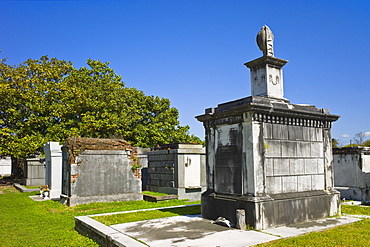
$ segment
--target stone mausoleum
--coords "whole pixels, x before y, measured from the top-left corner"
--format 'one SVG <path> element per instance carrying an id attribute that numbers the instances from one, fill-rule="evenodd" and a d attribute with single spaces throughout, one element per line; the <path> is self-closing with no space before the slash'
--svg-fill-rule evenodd
<path id="1" fill-rule="evenodd" d="M 333 122 L 337 120 L 340 116 L 330 114 L 328 110 L 309 105 L 303 105 L 293 104 L 288 100 L 284 98 L 283 87 L 283 67 L 288 61 L 274 57 L 273 35 L 269 27 L 263 26 L 257 37 L 257 43 L 264 56 L 244 64 L 250 69 L 251 87 L 252 96 L 221 104 L 214 108 L 205 109 L 205 114 L 195 117 L 203 123 L 205 128 L 207 145 L 206 150 L 207 190 L 202 195 L 202 217 L 209 219 L 215 219 L 219 217 L 225 217 L 235 224 L 237 209 L 245 209 L 245 223 L 258 230 L 279 225 L 284 225 L 332 216 L 340 213 L 340 195 L 334 188 L 333 169 L 333 160 L 331 140 L 331 127 Z"/>

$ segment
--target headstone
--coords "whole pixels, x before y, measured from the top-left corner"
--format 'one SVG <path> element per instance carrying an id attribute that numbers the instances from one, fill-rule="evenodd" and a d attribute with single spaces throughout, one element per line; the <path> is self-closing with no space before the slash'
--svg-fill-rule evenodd
<path id="1" fill-rule="evenodd" d="M 297 105 L 284 98 L 283 89 L 282 68 L 288 61 L 274 57 L 273 46 L 273 36 L 269 28 L 263 27 L 262 33 L 257 38 L 259 46 L 263 52 L 263 56 L 245 64 L 250 69 L 251 79 L 252 96 L 218 105 L 218 107 L 206 109 L 205 114 L 195 117 L 204 124 L 206 135 L 207 149 L 207 191 L 202 194 L 202 217 L 214 220 L 221 216 L 236 224 L 236 209 L 244 209 L 246 214 L 246 224 L 258 230 L 278 225 L 284 225 L 336 215 L 340 211 L 339 194 L 334 188 L 333 180 L 333 161 L 331 143 L 331 125 L 340 117 L 332 114 L 326 109 L 321 109 L 311 105 Z"/>
<path id="2" fill-rule="evenodd" d="M 205 175 L 205 149 L 201 146 L 203 145 L 179 143 L 172 144 L 165 144 L 148 153 L 148 175 L 149 179 L 147 188 L 151 191 L 178 195 L 178 199 L 200 200 L 201 193 L 205 191 L 206 186 Z"/>
<path id="3" fill-rule="evenodd" d="M 61 151 L 62 146 L 57 142 L 47 142 L 44 146 L 46 174 L 45 183 L 49 188 L 49 199 L 60 199 L 62 183 L 62 149 Z"/>
<path id="4" fill-rule="evenodd" d="M 365 202 L 370 202 L 370 147 L 350 147 L 346 148 L 333 148 L 334 160 L 334 184 L 336 189 L 341 193 L 341 197 L 350 200 L 355 200 Z"/>

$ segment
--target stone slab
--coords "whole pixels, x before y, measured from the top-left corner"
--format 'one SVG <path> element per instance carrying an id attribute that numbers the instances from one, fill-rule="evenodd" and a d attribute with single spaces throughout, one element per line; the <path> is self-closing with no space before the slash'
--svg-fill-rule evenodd
<path id="1" fill-rule="evenodd" d="M 86 216 L 75 217 L 75 225 L 76 223 L 75 229 L 83 235 L 86 235 L 97 242 L 102 246 L 120 246 L 125 247 L 123 246 L 138 247 L 144 247 L 147 246 L 133 239 L 126 235 L 119 232 L 112 228 L 101 223 Z"/>
<path id="2" fill-rule="evenodd" d="M 39 189 L 29 189 L 17 183 L 13 183 L 15 184 L 13 186 L 18 190 L 22 192 L 30 192 L 39 191 Z"/>
<path id="3" fill-rule="evenodd" d="M 196 246 L 247 246 L 279 239 L 279 237 L 270 235 L 255 231 L 246 231 L 229 228 L 214 224 L 211 224 L 211 221 L 203 219 L 199 216 L 178 216 L 166 218 L 113 225 L 111 227 L 120 232 L 140 240 L 153 247 L 158 246 L 171 246 L 175 247 Z"/>
<path id="4" fill-rule="evenodd" d="M 213 224 L 208 220 L 200 218 L 200 216 L 178 216 L 167 218 L 143 221 L 120 224 L 110 226 L 117 231 L 138 239 L 144 242 L 150 246 L 169 246 L 174 247 L 197 246 L 233 246 L 237 247 L 246 246 L 251 246 L 276 240 L 283 238 L 296 236 L 308 233 L 314 231 L 322 231 L 337 226 L 352 223 L 360 220 L 361 216 L 356 217 L 350 216 L 345 216 L 337 218 L 331 218 L 325 219 L 287 226 L 272 228 L 262 231 L 240 230 L 221 226 Z"/>
<path id="5" fill-rule="evenodd" d="M 177 199 L 178 197 L 177 195 L 173 195 L 157 196 L 143 194 L 143 198 L 145 201 L 154 202 L 162 201 L 171 200 Z"/>

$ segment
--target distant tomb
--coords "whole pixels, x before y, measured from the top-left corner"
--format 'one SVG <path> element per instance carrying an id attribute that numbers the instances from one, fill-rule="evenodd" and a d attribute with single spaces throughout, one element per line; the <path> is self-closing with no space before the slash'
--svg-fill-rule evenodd
<path id="1" fill-rule="evenodd" d="M 341 197 L 350 200 L 356 200 L 364 202 L 370 202 L 370 147 L 350 147 L 346 148 L 333 148 L 334 160 L 334 184 L 336 189 L 341 193 Z"/>
<path id="2" fill-rule="evenodd" d="M 0 176 L 10 176 L 11 174 L 11 161 L 12 163 L 11 157 L 1 156 L 0 157 Z"/>
<path id="3" fill-rule="evenodd" d="M 123 140 L 117 139 L 72 138 L 68 138 L 65 144 L 62 148 L 63 159 L 62 178 L 62 189 L 61 202 L 71 206 L 79 204 L 85 204 L 95 202 L 125 201 L 134 200 L 142 200 L 140 173 L 139 165 L 137 163 L 137 154 L 129 143 Z"/>
<path id="4" fill-rule="evenodd" d="M 245 209 L 246 224 L 258 230 L 279 225 L 284 225 L 332 216 L 340 212 L 340 199 L 339 192 L 334 189 L 332 148 L 331 143 L 331 124 L 340 117 L 333 115 L 326 109 L 317 108 L 311 105 L 297 105 L 284 98 L 282 68 L 288 61 L 274 57 L 273 34 L 268 27 L 264 26 L 258 34 L 257 39 L 258 45 L 263 52 L 263 56 L 245 64 L 250 70 L 251 88 L 252 96 L 221 104 L 214 108 L 205 109 L 205 114 L 196 117 L 205 126 L 206 146 L 207 191 L 202 194 L 202 217 L 214 220 L 220 217 L 228 218 L 233 224 L 237 224 L 236 213 L 238 209 Z"/>
<path id="5" fill-rule="evenodd" d="M 40 156 L 36 155 L 34 155 L 34 157 L 27 158 L 25 161 L 24 169 L 24 173 L 22 181 L 22 184 L 28 186 L 38 186 L 45 185 L 45 158 L 41 158 Z"/>
<path id="6" fill-rule="evenodd" d="M 178 195 L 178 199 L 200 200 L 201 193 L 205 191 L 206 187 L 205 160 L 205 150 L 202 145 L 181 143 L 159 145 L 154 151 L 148 152 L 148 182 L 147 189 L 151 191 Z"/>

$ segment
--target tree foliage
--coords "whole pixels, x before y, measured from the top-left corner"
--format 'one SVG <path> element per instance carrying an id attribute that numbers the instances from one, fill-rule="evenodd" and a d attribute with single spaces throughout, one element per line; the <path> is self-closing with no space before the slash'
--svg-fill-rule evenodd
<path id="1" fill-rule="evenodd" d="M 337 139 L 333 138 L 332 139 L 332 148 L 338 148 L 339 146 L 339 141 Z"/>
<path id="2" fill-rule="evenodd" d="M 179 114 L 176 108 L 171 107 L 168 99 L 155 96 L 148 96 L 136 89 L 126 87 L 121 77 L 110 68 L 108 63 L 92 60 L 87 61 L 88 66 L 77 69 L 73 67 L 72 63 L 44 56 L 37 60 L 30 59 L 17 66 L 7 65 L 5 59 L 0 61 L 0 153 L 17 157 L 26 157 L 37 150 L 41 149 L 43 144 L 49 141 L 57 141 L 62 142 L 67 138 L 73 136 L 102 138 L 117 137 L 125 139 L 135 146 L 152 147 L 158 144 L 176 142 L 201 142 L 199 138 L 189 134 L 189 126 L 180 126 L 178 120 Z"/>
<path id="3" fill-rule="evenodd" d="M 367 141 L 363 142 L 363 146 L 368 147 L 370 147 L 370 140 L 365 140 Z"/>

